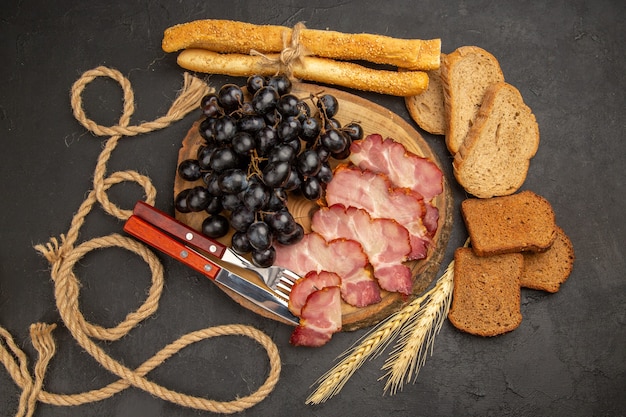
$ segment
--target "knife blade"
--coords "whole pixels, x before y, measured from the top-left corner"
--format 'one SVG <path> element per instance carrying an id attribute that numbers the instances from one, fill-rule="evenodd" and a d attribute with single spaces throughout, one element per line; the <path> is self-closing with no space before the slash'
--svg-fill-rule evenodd
<path id="1" fill-rule="evenodd" d="M 133 215 L 125 222 L 124 231 L 147 244 L 176 259 L 212 280 L 231 290 L 267 311 L 294 325 L 299 325 L 299 319 L 291 313 L 287 307 L 282 304 L 274 294 L 264 288 L 253 283 L 226 268 L 215 263 L 200 253 L 170 236 L 145 220 Z"/>

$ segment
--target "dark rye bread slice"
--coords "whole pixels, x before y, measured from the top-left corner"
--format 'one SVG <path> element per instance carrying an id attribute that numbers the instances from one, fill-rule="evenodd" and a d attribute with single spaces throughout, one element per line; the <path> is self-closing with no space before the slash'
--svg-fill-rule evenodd
<path id="1" fill-rule="evenodd" d="M 482 103 L 484 94 L 488 87 L 493 84 L 504 81 L 504 77 L 498 61 L 492 54 L 483 49 L 476 46 L 461 46 L 451 53 L 446 55 L 441 64 L 441 79 L 443 88 L 446 123 L 446 144 L 449 151 L 452 155 L 457 153 L 474 122 L 475 118 Z"/>
<path id="2" fill-rule="evenodd" d="M 443 89 L 441 78 L 441 66 L 436 70 L 426 71 L 429 78 L 428 88 L 421 94 L 414 96 L 409 96 L 405 98 L 405 104 L 411 117 L 418 125 L 422 129 L 432 134 L 439 135 L 444 135 L 446 126 L 444 102 Z M 445 54 L 441 54 L 441 61 L 445 60 Z"/>
<path id="3" fill-rule="evenodd" d="M 467 192 L 477 197 L 486 198 L 512 194 L 522 186 L 528 173 L 531 158 L 537 153 L 540 139 L 538 124 L 531 110 L 525 103 L 519 91 L 513 85 L 503 82 L 490 85 L 485 92 L 482 104 L 476 116 L 474 123 L 454 158 L 453 167 L 455 177 Z"/>
<path id="4" fill-rule="evenodd" d="M 468 198 L 461 203 L 461 211 L 470 239 L 473 251 L 479 256 L 488 256 L 498 254 L 528 251 L 538 252 L 547 250 L 552 244 L 556 237 L 555 215 L 551 205 L 547 200 L 531 191 L 527 190 L 511 195 L 486 199 Z"/>
<path id="5" fill-rule="evenodd" d="M 520 276 L 523 269 L 523 256 L 519 253 L 497 255 L 486 257 L 479 257 L 475 255 L 471 248 L 462 247 L 455 251 L 454 279 L 453 298 L 448 318 L 453 325 L 460 330 L 472 334 L 482 336 L 496 336 L 516 329 L 522 321 L 521 308 Z"/>
<path id="6" fill-rule="evenodd" d="M 527 252 L 523 253 L 524 259 L 524 267 L 521 279 L 521 285 L 522 287 L 554 293 L 560 289 L 561 284 L 567 280 L 572 271 L 575 258 L 574 248 L 572 242 L 562 229 L 556 226 L 556 238 L 554 242 L 545 252 L 535 253 Z"/>

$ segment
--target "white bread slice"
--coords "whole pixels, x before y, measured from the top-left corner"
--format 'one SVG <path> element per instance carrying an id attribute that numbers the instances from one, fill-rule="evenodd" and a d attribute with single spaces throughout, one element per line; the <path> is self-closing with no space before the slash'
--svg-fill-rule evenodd
<path id="1" fill-rule="evenodd" d="M 436 70 L 426 71 L 429 78 L 428 88 L 422 93 L 418 95 L 405 97 L 405 103 L 411 117 L 418 125 L 422 129 L 432 134 L 439 135 L 444 135 L 446 126 L 444 103 L 443 88 L 441 78 L 441 66 Z M 441 54 L 442 63 L 445 55 Z"/>
<path id="2" fill-rule="evenodd" d="M 525 104 L 519 91 L 513 86 L 502 81 L 488 88 L 474 124 L 454 158 L 453 169 L 456 179 L 468 193 L 480 198 L 509 195 L 518 190 L 525 181 L 529 167 L 531 158 L 536 154 L 539 143 L 539 128 L 531 109 Z"/>
<path id="3" fill-rule="evenodd" d="M 474 122 L 475 117 L 482 103 L 484 94 L 488 87 L 493 84 L 504 81 L 504 77 L 498 61 L 492 54 L 479 47 L 473 46 L 462 46 L 444 57 L 441 67 L 441 77 L 443 88 L 446 119 L 446 145 L 452 156 L 458 152 L 466 136 Z"/>

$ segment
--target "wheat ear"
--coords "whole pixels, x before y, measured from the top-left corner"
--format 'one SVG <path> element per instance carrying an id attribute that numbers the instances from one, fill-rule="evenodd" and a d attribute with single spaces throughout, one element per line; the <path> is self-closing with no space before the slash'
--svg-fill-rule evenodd
<path id="1" fill-rule="evenodd" d="M 395 313 L 380 323 L 340 356 L 344 359 L 319 378 L 317 382 L 318 387 L 306 400 L 306 404 L 318 404 L 324 402 L 339 392 L 348 380 L 360 367 L 366 359 L 372 358 L 381 353 L 415 312 L 420 309 L 422 303 L 427 296 L 423 295 L 411 302 L 401 310 Z"/>
<path id="2" fill-rule="evenodd" d="M 426 295 L 428 300 L 419 310 L 415 312 L 402 328 L 396 345 L 381 369 L 388 371 L 383 378 L 388 377 L 385 386 L 385 392 L 389 391 L 392 395 L 402 388 L 404 383 L 410 381 L 411 377 L 416 378 L 419 371 L 426 361 L 426 355 L 429 350 L 432 356 L 435 335 L 439 332 L 444 321 L 447 316 L 452 298 L 454 261 L 452 261 L 436 284 Z"/>

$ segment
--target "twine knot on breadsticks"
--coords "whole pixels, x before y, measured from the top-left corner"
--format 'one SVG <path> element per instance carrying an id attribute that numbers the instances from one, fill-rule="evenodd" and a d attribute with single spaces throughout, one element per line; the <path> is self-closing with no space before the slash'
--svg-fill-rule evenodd
<path id="1" fill-rule="evenodd" d="M 146 202 L 154 204 L 156 191 L 149 178 L 134 171 L 119 171 L 106 176 L 106 165 L 119 140 L 125 136 L 133 136 L 163 128 L 180 119 L 198 107 L 200 99 L 212 89 L 196 77 L 186 74 L 183 88 L 165 116 L 136 126 L 130 126 L 130 118 L 134 110 L 133 93 L 128 80 L 117 71 L 104 67 L 98 67 L 83 74 L 72 87 L 71 102 L 76 119 L 95 135 L 110 136 L 99 157 L 94 174 L 93 187 L 74 216 L 67 233 L 35 248 L 50 262 L 56 305 L 64 324 L 78 344 L 104 368 L 120 378 L 100 389 L 73 394 L 58 394 L 44 391 L 44 378 L 48 364 L 55 354 L 56 348 L 52 334 L 56 324 L 34 323 L 30 329 L 31 340 L 39 356 L 34 368 L 34 378 L 30 373 L 26 355 L 6 329 L 0 327 L 0 360 L 21 390 L 17 416 L 32 416 L 38 402 L 61 406 L 79 405 L 106 399 L 131 386 L 141 389 L 157 397 L 182 406 L 218 413 L 236 413 L 253 406 L 266 398 L 273 390 L 279 378 L 281 367 L 279 351 L 269 336 L 254 328 L 237 324 L 212 327 L 188 333 L 163 348 L 135 369 L 131 369 L 114 359 L 93 340 L 115 341 L 122 338 L 142 321 L 156 312 L 164 284 L 162 264 L 156 255 L 144 245 L 133 239 L 114 233 L 77 244 L 79 233 L 87 215 L 96 203 L 100 203 L 105 212 L 121 220 L 127 219 L 131 214 L 131 210 L 123 210 L 108 200 L 107 192 L 110 187 L 124 181 L 134 181 L 143 187 Z M 268 356 L 270 369 L 267 379 L 257 390 L 249 395 L 229 401 L 217 401 L 176 392 L 147 379 L 146 375 L 182 349 L 196 342 L 219 336 L 246 336 L 261 344 Z M 123 321 L 110 329 L 87 322 L 79 307 L 80 282 L 74 271 L 75 266 L 88 252 L 119 246 L 139 256 L 150 267 L 152 282 L 146 298 L 138 309 L 128 314 Z M 81 94 L 87 84 L 102 75 L 118 81 L 124 92 L 124 110 L 118 125 L 109 127 L 99 125 L 86 117 L 82 104 Z"/>
<path id="2" fill-rule="evenodd" d="M 261 56 L 269 65 L 273 66 L 278 65 L 279 67 L 277 73 L 285 73 L 289 78 L 293 78 L 293 68 L 294 64 L 300 61 L 304 56 L 309 55 L 309 53 L 304 45 L 300 40 L 300 34 L 306 27 L 303 22 L 299 22 L 294 25 L 290 38 L 288 35 L 288 31 L 283 31 L 282 38 L 283 44 L 283 48 L 278 56 L 275 58 L 270 57 L 254 49 L 250 49 L 250 56 Z"/>

